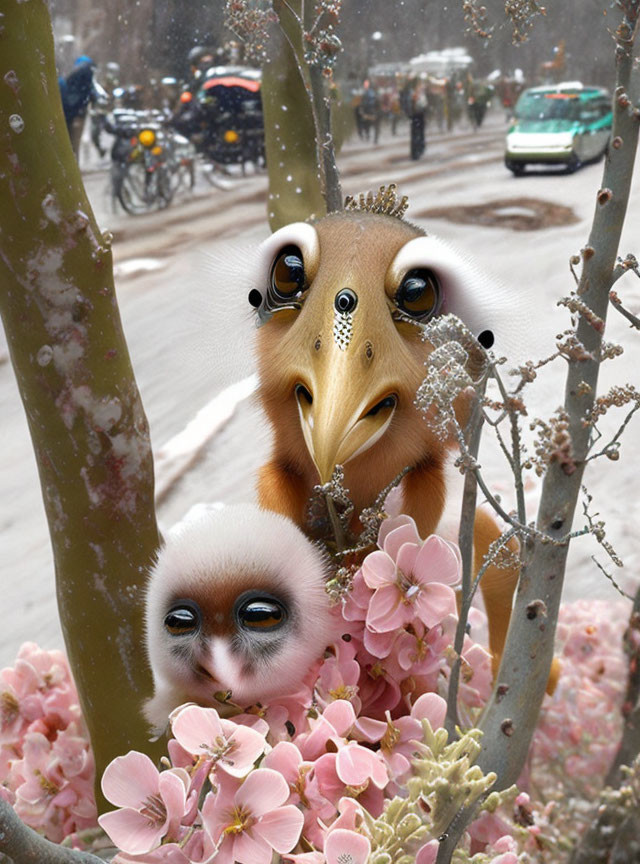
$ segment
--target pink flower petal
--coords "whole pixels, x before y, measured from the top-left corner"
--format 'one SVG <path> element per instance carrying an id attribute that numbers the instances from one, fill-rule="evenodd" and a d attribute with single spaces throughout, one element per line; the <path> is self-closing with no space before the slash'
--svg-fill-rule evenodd
<path id="1" fill-rule="evenodd" d="M 250 770 L 255 762 L 264 751 L 266 747 L 266 741 L 264 735 L 252 728 L 239 725 L 231 721 L 221 721 L 227 741 L 232 746 L 221 758 L 218 764 L 230 775 L 240 777 L 246 775 Z"/>
<path id="2" fill-rule="evenodd" d="M 339 815 L 331 825 L 331 830 L 339 828 L 350 830 L 355 830 L 362 822 L 363 818 L 361 805 L 352 798 L 345 796 L 339 800 L 337 807 Z"/>
<path id="3" fill-rule="evenodd" d="M 386 732 L 388 727 L 387 723 L 383 721 L 367 717 L 361 717 L 357 720 L 355 728 L 361 738 L 370 743 L 379 742 Z"/>
<path id="4" fill-rule="evenodd" d="M 385 632 L 394 630 L 404 624 L 404 617 L 403 610 L 399 609 L 401 605 L 401 596 L 398 589 L 394 584 L 377 589 L 370 603 L 366 622 L 368 627 L 377 632 Z"/>
<path id="5" fill-rule="evenodd" d="M 289 784 L 295 783 L 298 777 L 301 764 L 303 760 L 300 752 L 297 746 L 291 742 L 283 741 L 279 741 L 276 745 L 266 756 L 263 762 L 261 763 L 262 767 L 270 768 L 279 772 Z"/>
<path id="6" fill-rule="evenodd" d="M 364 836 L 353 831 L 338 828 L 330 831 L 326 839 L 324 850 L 327 864 L 342 864 L 342 862 L 349 862 L 349 864 L 366 864 L 371 851 L 370 841 Z"/>
<path id="7" fill-rule="evenodd" d="M 240 834 L 235 836 L 233 844 L 233 856 L 232 860 L 238 864 L 271 864 L 272 858 L 272 849 L 266 841 L 252 829 L 249 831 L 244 831 Z"/>
<path id="8" fill-rule="evenodd" d="M 428 719 L 433 730 L 440 728 L 444 725 L 444 721 L 446 716 L 447 705 L 445 700 L 437 694 L 433 693 L 425 693 L 418 698 L 412 707 L 411 712 L 411 717 L 417 720 Z"/>
<path id="9" fill-rule="evenodd" d="M 392 559 L 397 561 L 397 557 L 401 546 L 408 543 L 420 547 L 421 541 L 415 523 L 412 519 L 410 522 L 400 525 L 387 533 L 383 543 L 383 549 Z"/>
<path id="10" fill-rule="evenodd" d="M 199 755 L 208 753 L 215 744 L 216 739 L 223 737 L 223 728 L 217 711 L 212 708 L 205 708 L 195 705 L 189 705 L 184 708 L 173 718 L 171 723 L 173 736 L 191 755 Z"/>
<path id="11" fill-rule="evenodd" d="M 378 537 L 378 545 L 382 550 L 387 535 L 402 525 L 413 525 L 419 542 L 420 542 L 419 536 L 413 518 L 405 514 L 399 514 L 399 515 L 388 518 L 383 521 L 380 527 Z"/>
<path id="12" fill-rule="evenodd" d="M 265 814 L 254 827 L 254 832 L 266 840 L 273 849 L 280 854 L 291 851 L 298 841 L 304 822 L 304 817 L 302 813 L 296 806 L 286 805 Z"/>
<path id="13" fill-rule="evenodd" d="M 283 860 L 288 864 L 312 864 L 326 864 L 326 860 L 324 855 L 322 852 L 314 851 L 305 853 L 285 855 Z"/>
<path id="14" fill-rule="evenodd" d="M 437 856 L 439 845 L 437 840 L 432 840 L 418 850 L 415 861 L 415 864 L 435 864 Z"/>
<path id="15" fill-rule="evenodd" d="M 380 658 L 385 658 L 390 654 L 397 636 L 396 631 L 390 631 L 382 633 L 376 633 L 365 626 L 364 635 L 364 645 L 367 651 L 375 657 Z"/>
<path id="16" fill-rule="evenodd" d="M 395 565 L 392 559 L 383 551 L 376 550 L 368 555 L 364 560 L 362 566 L 362 572 L 365 583 L 370 588 L 374 589 L 395 582 Z"/>
<path id="17" fill-rule="evenodd" d="M 397 569 L 404 574 L 409 575 L 414 573 L 416 559 L 421 551 L 421 547 L 413 543 L 405 543 L 399 548 L 396 560 Z"/>
<path id="18" fill-rule="evenodd" d="M 206 795 L 201 808 L 203 826 L 215 845 L 218 842 L 224 829 L 233 821 L 232 814 L 234 806 L 234 799 L 240 787 L 239 781 L 224 772 L 220 772 L 220 776 L 215 778 L 218 790 L 215 794 L 211 793 Z"/>
<path id="19" fill-rule="evenodd" d="M 344 699 L 340 699 L 332 702 L 325 708 L 322 715 L 325 721 L 329 722 L 339 737 L 345 737 L 352 727 L 356 720 L 356 716 L 352 703 Z"/>
<path id="20" fill-rule="evenodd" d="M 415 605 L 416 615 L 426 626 L 430 628 L 441 622 L 448 614 L 456 614 L 455 592 L 447 585 L 433 582 L 422 587 L 416 600 Z"/>
<path id="21" fill-rule="evenodd" d="M 160 774 L 159 783 L 159 792 L 167 812 L 166 834 L 175 839 L 174 835 L 185 813 L 186 807 L 187 793 L 189 786 L 189 776 L 185 770 L 179 768 L 172 770 L 164 771 Z"/>
<path id="22" fill-rule="evenodd" d="M 350 786 L 360 786 L 365 784 L 368 780 L 372 780 L 377 787 L 383 788 L 389 780 L 386 769 L 375 753 L 355 743 L 351 743 L 340 749 L 336 755 L 336 772 L 341 781 Z"/>
<path id="23" fill-rule="evenodd" d="M 283 860 L 288 864 L 326 864 L 326 860 L 324 855 L 322 852 L 314 851 L 305 853 L 285 855 Z"/>
<path id="24" fill-rule="evenodd" d="M 124 852 L 130 854 L 145 854 L 160 844 L 164 828 L 163 824 L 158 825 L 134 809 L 127 808 L 120 810 L 108 812 L 98 817 L 98 821 L 103 830 L 107 833 L 116 846 Z"/>
<path id="25" fill-rule="evenodd" d="M 289 788 L 283 776 L 272 769 L 265 768 L 255 770 L 249 774 L 236 794 L 235 799 L 236 805 L 245 807 L 254 818 L 258 818 L 271 810 L 281 806 L 289 798 Z"/>
<path id="26" fill-rule="evenodd" d="M 159 772 L 149 757 L 144 754 L 131 750 L 128 754 L 116 758 L 106 768 L 102 778 L 101 787 L 104 795 L 112 803 L 119 807 L 126 807 L 139 808 L 147 797 L 158 794 L 159 782 Z"/>
<path id="27" fill-rule="evenodd" d="M 421 584 L 432 582 L 443 583 L 449 585 L 456 585 L 460 579 L 460 559 L 453 550 L 452 545 L 437 535 L 431 535 L 425 542 L 420 550 L 415 561 L 414 574 Z"/>

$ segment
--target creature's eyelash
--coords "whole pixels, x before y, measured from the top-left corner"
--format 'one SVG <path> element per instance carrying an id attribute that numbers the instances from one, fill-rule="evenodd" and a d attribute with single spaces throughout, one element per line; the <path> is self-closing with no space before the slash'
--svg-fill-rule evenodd
<path id="1" fill-rule="evenodd" d="M 411 324 L 415 326 L 419 329 L 421 333 L 424 333 L 425 329 L 424 323 L 409 316 L 405 314 L 399 309 L 395 308 L 392 312 L 392 316 L 395 321 L 400 321 Z"/>

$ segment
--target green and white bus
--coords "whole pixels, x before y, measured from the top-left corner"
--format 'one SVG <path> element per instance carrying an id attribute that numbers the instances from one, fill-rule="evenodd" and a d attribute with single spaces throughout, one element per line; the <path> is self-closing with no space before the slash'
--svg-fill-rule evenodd
<path id="1" fill-rule="evenodd" d="M 516 104 L 514 120 L 507 133 L 505 160 L 506 167 L 516 175 L 523 174 L 527 164 L 563 164 L 571 172 L 584 163 L 597 160 L 606 152 L 611 131 L 612 121 L 611 98 L 607 91 L 601 88 L 584 86 L 579 82 L 566 82 L 557 85 L 536 87 L 523 91 Z"/>

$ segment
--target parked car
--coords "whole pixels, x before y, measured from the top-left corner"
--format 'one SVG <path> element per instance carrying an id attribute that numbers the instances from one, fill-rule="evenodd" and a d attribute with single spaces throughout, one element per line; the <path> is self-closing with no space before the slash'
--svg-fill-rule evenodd
<path id="1" fill-rule="evenodd" d="M 516 103 L 513 122 L 507 134 L 505 160 L 506 167 L 516 175 L 523 174 L 527 164 L 564 164 L 570 172 L 585 163 L 598 160 L 606 152 L 612 127 L 611 97 L 607 91 L 601 88 L 585 86 L 579 82 L 566 82 L 557 85 L 536 87 L 524 91 Z"/>

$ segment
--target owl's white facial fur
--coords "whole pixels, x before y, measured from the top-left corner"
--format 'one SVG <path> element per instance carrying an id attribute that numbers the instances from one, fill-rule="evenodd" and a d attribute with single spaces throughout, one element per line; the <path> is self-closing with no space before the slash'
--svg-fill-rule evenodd
<path id="1" fill-rule="evenodd" d="M 144 705 L 145 716 L 154 727 L 163 728 L 171 711 L 180 704 L 190 701 L 221 708 L 213 693 L 231 690 L 233 703 L 246 706 L 296 691 L 310 668 L 337 635 L 325 588 L 327 569 L 323 555 L 289 519 L 251 505 L 234 505 L 218 511 L 204 511 L 170 531 L 149 578 L 146 606 L 146 639 L 148 656 L 154 679 L 154 696 Z M 274 623 L 266 627 L 261 624 L 264 605 L 271 603 L 277 614 Z M 167 625 L 193 615 L 198 627 L 179 629 Z M 258 626 L 247 615 L 257 616 Z"/>

